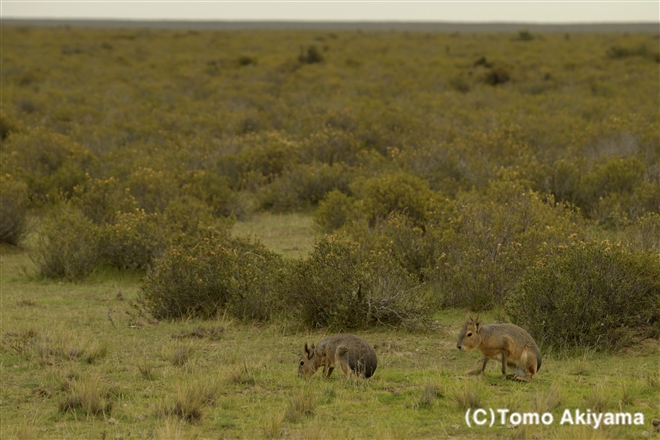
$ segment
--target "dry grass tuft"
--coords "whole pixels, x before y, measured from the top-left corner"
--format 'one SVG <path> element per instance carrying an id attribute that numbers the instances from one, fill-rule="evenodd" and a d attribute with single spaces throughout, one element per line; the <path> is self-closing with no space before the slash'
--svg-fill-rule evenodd
<path id="1" fill-rule="evenodd" d="M 656 372 L 650 372 L 650 371 L 644 375 L 644 377 L 648 387 L 652 389 L 660 389 L 660 369 Z"/>
<path id="2" fill-rule="evenodd" d="M 590 409 L 594 412 L 603 412 L 608 406 L 608 399 L 603 390 L 601 386 L 597 386 L 592 390 L 590 394 L 586 396 L 585 400 L 585 404 L 586 408 Z"/>
<path id="3" fill-rule="evenodd" d="M 195 345 L 190 342 L 173 345 L 168 345 L 163 347 L 162 352 L 162 357 L 173 365 L 179 367 L 184 366 L 191 358 L 195 351 Z"/>
<path id="4" fill-rule="evenodd" d="M 296 423 L 306 416 L 310 416 L 314 414 L 316 403 L 314 393 L 301 389 L 296 391 L 289 400 L 289 405 L 286 410 L 284 416 L 285 420 L 292 423 Z"/>
<path id="5" fill-rule="evenodd" d="M 480 408 L 487 390 L 485 388 L 480 381 L 466 381 L 461 385 L 457 385 L 453 391 L 453 398 L 461 410 L 466 410 L 469 408 Z"/>
<path id="6" fill-rule="evenodd" d="M 639 382 L 635 381 L 623 381 L 621 385 L 622 393 L 621 402 L 623 406 L 634 406 L 636 401 L 643 390 L 643 386 Z"/>
<path id="7" fill-rule="evenodd" d="M 548 390 L 545 394 L 535 394 L 532 404 L 532 408 L 534 412 L 541 414 L 548 412 L 551 412 L 561 404 L 562 400 L 561 390 L 559 386 L 555 382 Z"/>
<path id="8" fill-rule="evenodd" d="M 89 364 L 93 364 L 97 362 L 106 356 L 108 352 L 109 348 L 107 343 L 99 342 L 95 341 L 86 349 L 86 353 L 84 357 L 85 361 Z"/>
<path id="9" fill-rule="evenodd" d="M 89 415 L 110 414 L 113 404 L 109 399 L 112 393 L 109 387 L 96 374 L 83 379 L 75 381 L 67 379 L 68 396 L 60 403 L 59 407 L 60 413 L 73 412 L 80 410 Z"/>
<path id="10" fill-rule="evenodd" d="M 156 412 L 159 417 L 164 418 L 174 416 L 190 423 L 194 423 L 203 419 L 203 407 L 215 404 L 220 388 L 220 382 L 216 379 L 207 379 L 191 383 L 181 383 L 176 388 L 176 398 L 174 404 L 169 404 L 162 402 L 158 407 Z"/>
<path id="11" fill-rule="evenodd" d="M 262 427 L 263 433 L 266 438 L 279 438 L 283 436 L 283 431 L 284 413 L 280 412 L 268 415 L 262 422 Z"/>
<path id="12" fill-rule="evenodd" d="M 436 400 L 440 397 L 442 397 L 442 393 L 440 387 L 436 384 L 428 382 L 426 383 L 422 392 L 418 400 L 414 403 L 413 408 L 416 409 L 425 409 L 432 408 Z"/>
<path id="13" fill-rule="evenodd" d="M 157 428 L 154 433 L 155 439 L 162 440 L 181 440 L 185 439 L 183 429 L 180 422 L 176 419 L 171 418 L 167 418 L 164 423 L 164 424 Z"/>
<path id="14" fill-rule="evenodd" d="M 234 366 L 229 370 L 228 377 L 228 381 L 233 384 L 252 385 L 256 384 L 256 379 L 255 374 L 256 370 L 260 368 L 262 364 L 253 365 L 244 360 L 244 361 Z"/>
<path id="15" fill-rule="evenodd" d="M 156 379 L 156 373 L 154 370 L 154 365 L 152 361 L 142 359 L 137 363 L 137 367 L 141 375 L 144 379 L 152 381 Z"/>

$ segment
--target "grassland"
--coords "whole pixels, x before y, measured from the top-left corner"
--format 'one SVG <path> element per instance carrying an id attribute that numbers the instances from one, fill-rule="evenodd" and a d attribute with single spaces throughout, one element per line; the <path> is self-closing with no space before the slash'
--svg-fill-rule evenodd
<path id="1" fill-rule="evenodd" d="M 514 438 L 639 438 L 643 432 L 652 433 L 651 420 L 660 416 L 660 358 L 657 341 L 648 340 L 627 351 L 610 355 L 581 349 L 573 353 L 545 353 L 541 370 L 530 385 L 500 379 L 499 367 L 491 364 L 484 379 L 466 374 L 477 367 L 478 353 L 460 353 L 454 346 L 464 315 L 462 310 L 447 310 L 435 315 L 436 329 L 422 334 L 380 328 L 359 332 L 376 347 L 380 362 L 375 377 L 368 380 L 347 380 L 336 374 L 326 381 L 318 374 L 309 381 L 296 377 L 297 364 L 304 342 L 320 340 L 325 331 L 303 329 L 293 321 L 264 324 L 241 323 L 222 316 L 208 321 L 156 322 L 140 315 L 131 305 L 140 286 L 139 275 L 96 272 L 88 281 L 72 284 L 34 279 L 29 256 L 23 251 L 2 246 L 2 345 L 0 349 L 2 392 L 0 407 L 2 438 L 159 438 Z M 551 426 L 516 426 L 508 419 L 491 427 L 468 427 L 463 416 L 470 406 L 523 412 L 552 412 L 555 420 Z M 559 425 L 564 409 L 587 411 L 644 413 L 645 425 L 599 427 Z M 282 222 L 291 225 L 292 243 L 302 243 L 310 239 L 306 216 L 285 214 L 276 222 L 268 215 L 236 227 L 244 233 L 277 230 Z M 484 315 L 490 323 L 501 317 L 498 311 Z"/>
<path id="2" fill-rule="evenodd" d="M 537 32 L 533 29 L 497 32 L 415 32 L 308 29 L 244 30 L 53 27 L 2 25 L 0 137 L 1 258 L 0 437 L 5 438 L 562 438 L 634 438 L 656 436 L 650 420 L 660 418 L 660 66 L 657 32 Z M 531 385 L 502 380 L 493 362 L 483 379 L 468 374 L 478 363 L 478 353 L 460 353 L 454 346 L 467 309 L 480 310 L 486 322 L 518 320 L 532 324 L 545 358 Z M 317 341 L 327 332 L 350 329 L 374 344 L 380 362 L 375 377 L 367 381 L 296 377 L 297 361 L 305 342 Z M 550 426 L 466 426 L 468 407 L 554 414 Z M 564 411 L 642 413 L 644 425 L 590 427 L 559 424 Z M 199 292 L 220 297 L 205 321 L 195 315 Z M 405 320 L 386 321 L 388 308 L 374 321 L 370 306 L 378 302 L 408 313 Z M 404 332 L 417 312 L 431 324 Z M 234 236 L 259 237 L 252 245 L 224 235 L 228 227 Z"/>

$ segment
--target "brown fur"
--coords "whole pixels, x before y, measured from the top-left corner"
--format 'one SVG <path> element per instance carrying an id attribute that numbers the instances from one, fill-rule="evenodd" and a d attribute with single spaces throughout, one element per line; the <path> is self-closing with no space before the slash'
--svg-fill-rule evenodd
<path id="1" fill-rule="evenodd" d="M 479 316 L 474 319 L 468 314 L 464 325 L 460 333 L 457 344 L 457 348 L 462 351 L 468 351 L 474 348 L 479 349 L 485 357 L 479 374 L 484 374 L 487 363 L 491 359 L 500 361 L 502 365 L 502 377 L 527 382 L 531 382 L 533 375 L 537 373 L 541 366 L 542 360 L 540 350 L 531 335 L 520 327 L 510 323 L 482 325 Z M 507 365 L 515 369 L 515 373 L 507 376 Z"/>
<path id="2" fill-rule="evenodd" d="M 366 341 L 352 334 L 339 334 L 322 339 L 317 345 L 306 343 L 304 347 L 305 352 L 299 363 L 298 375 L 302 377 L 310 377 L 323 365 L 323 376 L 328 379 L 336 367 L 340 367 L 346 376 L 356 375 L 365 378 L 372 377 L 377 367 L 377 359 L 375 351 Z"/>

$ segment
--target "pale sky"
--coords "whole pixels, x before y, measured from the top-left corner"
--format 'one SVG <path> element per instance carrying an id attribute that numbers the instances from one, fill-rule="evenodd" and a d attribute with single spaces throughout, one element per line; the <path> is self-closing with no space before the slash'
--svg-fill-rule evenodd
<path id="1" fill-rule="evenodd" d="M 0 14 L 1 18 L 155 20 L 240 21 L 356 21 L 486 22 L 546 23 L 551 24 L 576 23 L 607 23 L 660 22 L 660 0 L 644 1 L 529 1 L 470 1 L 304 1 L 263 1 L 189 0 L 185 1 L 101 0 L 0 0 Z"/>

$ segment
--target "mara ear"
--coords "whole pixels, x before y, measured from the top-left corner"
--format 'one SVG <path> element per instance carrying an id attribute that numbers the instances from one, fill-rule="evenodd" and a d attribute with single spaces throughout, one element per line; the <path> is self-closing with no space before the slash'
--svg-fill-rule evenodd
<path id="1" fill-rule="evenodd" d="M 473 322 L 473 318 L 472 318 L 470 313 L 467 313 L 466 316 L 466 323 L 470 323 Z"/>
<path id="2" fill-rule="evenodd" d="M 478 332 L 479 332 L 481 324 L 480 318 L 480 314 L 479 313 L 474 321 L 477 331 Z"/>
<path id="3" fill-rule="evenodd" d="M 305 345 L 304 349 L 307 355 L 308 359 L 311 359 L 314 355 L 314 350 L 315 346 L 313 342 L 312 344 L 305 343 Z"/>

